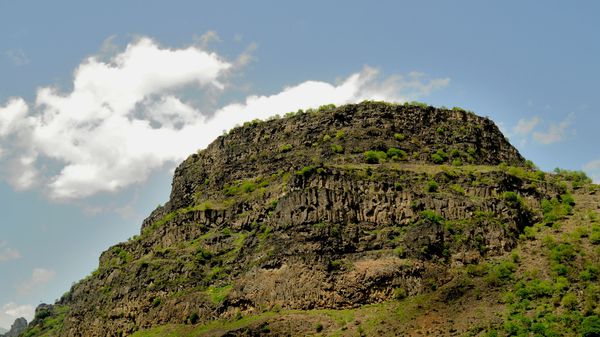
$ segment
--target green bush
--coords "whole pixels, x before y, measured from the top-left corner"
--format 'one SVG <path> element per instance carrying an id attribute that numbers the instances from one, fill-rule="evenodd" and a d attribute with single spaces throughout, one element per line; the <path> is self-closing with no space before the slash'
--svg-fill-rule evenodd
<path id="1" fill-rule="evenodd" d="M 293 145 L 289 144 L 283 144 L 285 145 L 281 145 L 279 149 L 280 152 L 283 153 L 291 151 L 293 147 Z"/>
<path id="2" fill-rule="evenodd" d="M 396 133 L 395 132 L 394 137 L 397 141 L 402 141 L 406 138 L 405 137 L 402 133 Z"/>
<path id="3" fill-rule="evenodd" d="M 370 164 L 376 164 L 385 161 L 387 158 L 387 154 L 382 151 L 378 151 L 370 150 L 365 152 L 364 153 L 364 157 L 366 162 Z"/>
<path id="4" fill-rule="evenodd" d="M 198 323 L 200 317 L 199 316 L 197 312 L 193 312 L 188 316 L 187 321 L 192 324 L 194 324 Z"/>
<path id="5" fill-rule="evenodd" d="M 564 295 L 561 301 L 561 306 L 570 310 L 573 310 L 577 308 L 578 300 L 575 294 L 571 293 L 566 293 L 568 294 Z"/>
<path id="6" fill-rule="evenodd" d="M 152 306 L 153 307 L 155 308 L 161 305 L 162 301 L 160 298 L 157 297 L 153 299 Z"/>
<path id="7" fill-rule="evenodd" d="M 486 282 L 491 286 L 499 286 L 504 284 L 513 279 L 513 274 L 517 267 L 516 264 L 511 261 L 504 261 L 500 263 L 491 267 L 486 278 Z"/>
<path id="8" fill-rule="evenodd" d="M 240 189 L 245 193 L 250 193 L 256 190 L 256 185 L 254 182 L 250 181 L 245 181 L 240 185 Z"/>
<path id="9" fill-rule="evenodd" d="M 587 317 L 583 320 L 581 324 L 580 331 L 583 337 L 600 337 L 600 317 L 596 315 L 592 315 L 592 316 Z"/>
<path id="10" fill-rule="evenodd" d="M 435 212 L 436 211 L 430 210 L 425 210 L 421 212 L 421 219 L 429 221 L 435 223 L 442 223 L 444 220 L 444 218 L 440 215 Z"/>
<path id="11" fill-rule="evenodd" d="M 387 151 L 387 156 L 392 159 L 395 160 L 402 160 L 406 159 L 407 155 L 407 153 L 403 150 L 395 148 L 389 148 Z"/>
<path id="12" fill-rule="evenodd" d="M 548 297 L 552 296 L 554 292 L 554 288 L 551 282 L 543 280 L 535 279 L 528 282 L 519 282 L 516 287 L 515 295 L 522 299 L 529 299 L 529 300 L 542 297 Z"/>
<path id="13" fill-rule="evenodd" d="M 340 145 L 336 144 L 332 144 L 331 147 L 332 152 L 337 153 L 342 153 L 344 152 L 344 148 Z"/>
<path id="14" fill-rule="evenodd" d="M 589 239 L 591 243 L 596 245 L 599 244 L 600 244 L 600 231 L 595 231 L 590 234 Z"/>
<path id="15" fill-rule="evenodd" d="M 300 170 L 296 171 L 296 175 L 307 177 L 308 177 L 313 174 L 313 173 L 315 169 L 313 166 L 305 166 Z"/>
<path id="16" fill-rule="evenodd" d="M 431 156 L 432 161 L 436 164 L 441 164 L 447 161 L 448 160 L 448 156 L 443 150 L 439 149 L 432 155 Z"/>
<path id="17" fill-rule="evenodd" d="M 399 300 L 401 300 L 407 297 L 407 293 L 406 293 L 405 289 L 401 288 L 395 288 L 394 291 L 394 299 Z"/>
<path id="18" fill-rule="evenodd" d="M 433 180 L 429 180 L 431 181 L 428 181 L 425 189 L 426 191 L 431 193 L 436 192 L 437 192 L 438 188 L 438 183 Z"/>
<path id="19" fill-rule="evenodd" d="M 561 243 L 551 249 L 550 253 L 550 257 L 554 262 L 561 263 L 567 263 L 573 260 L 576 255 L 576 251 L 572 244 L 568 243 Z"/>
<path id="20" fill-rule="evenodd" d="M 508 191 L 503 193 L 503 198 L 509 205 L 513 206 L 513 207 L 522 205 L 523 202 L 520 196 L 515 192 L 512 191 Z"/>

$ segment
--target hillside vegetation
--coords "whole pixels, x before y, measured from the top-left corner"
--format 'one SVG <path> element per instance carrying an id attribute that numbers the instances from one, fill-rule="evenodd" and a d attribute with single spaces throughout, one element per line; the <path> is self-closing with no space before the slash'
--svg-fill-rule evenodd
<path id="1" fill-rule="evenodd" d="M 461 109 L 439 109 L 419 104 L 398 105 L 379 102 L 365 103 L 292 113 L 278 119 L 250 122 L 218 138 L 208 148 L 190 156 L 175 171 L 170 199 L 143 222 L 141 234 L 102 253 L 98 269 L 72 287 L 56 304 L 40 306 L 25 336 L 227 336 L 260 335 L 385 336 L 600 336 L 600 265 L 600 189 L 582 173 L 559 170 L 553 173 L 540 172 L 511 146 L 492 121 Z"/>

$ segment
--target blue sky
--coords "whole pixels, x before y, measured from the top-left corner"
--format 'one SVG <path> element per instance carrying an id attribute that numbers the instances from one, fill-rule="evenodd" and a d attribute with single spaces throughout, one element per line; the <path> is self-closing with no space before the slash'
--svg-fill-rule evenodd
<path id="1" fill-rule="evenodd" d="M 330 102 L 341 104 L 369 98 L 393 100 L 419 100 L 438 106 L 460 106 L 495 120 L 522 154 L 547 171 L 556 167 L 583 170 L 600 182 L 600 144 L 596 131 L 600 123 L 597 100 L 600 95 L 600 22 L 600 5 L 593 1 L 556 2 L 510 1 L 418 1 L 340 2 L 304 1 L 295 3 L 222 1 L 217 5 L 191 1 L 105 1 L 92 4 L 75 1 L 5 1 L 0 1 L 0 207 L 0 326 L 8 327 L 17 315 L 31 318 L 33 308 L 41 302 L 51 302 L 96 268 L 100 251 L 137 233 L 144 216 L 168 198 L 172 170 L 178 162 L 227 129 L 243 121 Z"/>

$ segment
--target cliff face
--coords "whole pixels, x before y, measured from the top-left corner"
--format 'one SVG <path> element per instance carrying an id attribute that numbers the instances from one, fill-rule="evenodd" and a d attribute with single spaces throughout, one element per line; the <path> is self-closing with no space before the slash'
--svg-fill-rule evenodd
<path id="1" fill-rule="evenodd" d="M 123 336 L 145 328 L 169 324 L 199 324 L 217 319 L 247 317 L 274 310 L 345 309 L 429 292 L 453 280 L 452 268 L 473 264 L 513 249 L 523 228 L 540 218 L 539 208 L 542 200 L 562 193 L 559 186 L 536 178 L 516 149 L 509 144 L 492 121 L 461 110 L 446 110 L 429 107 L 368 102 L 295 114 L 282 119 L 250 123 L 216 139 L 208 148 L 190 156 L 175 171 L 170 199 L 143 222 L 141 234 L 102 253 L 98 270 L 72 288 L 56 305 L 43 308 L 44 314 L 31 325 L 35 335 L 86 336 Z M 44 317 L 51 317 L 60 323 L 49 325 Z"/>

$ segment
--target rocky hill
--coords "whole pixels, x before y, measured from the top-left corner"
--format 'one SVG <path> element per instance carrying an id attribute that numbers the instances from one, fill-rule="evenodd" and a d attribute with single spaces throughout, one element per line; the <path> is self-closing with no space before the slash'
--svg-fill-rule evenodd
<path id="1" fill-rule="evenodd" d="M 553 175 L 538 171 L 511 146 L 492 121 L 461 109 L 439 109 L 419 104 L 398 105 L 376 102 L 290 113 L 284 118 L 251 122 L 229 132 L 183 162 L 175 171 L 170 199 L 143 222 L 141 234 L 102 253 L 98 269 L 72 287 L 56 304 L 40 306 L 25 336 L 133 336 L 340 335 L 508 335 L 556 329 L 558 334 L 600 333 L 597 278 L 600 235 L 595 187 L 583 174 L 561 171 Z M 571 231 L 577 231 L 578 239 L 569 240 Z M 582 276 L 589 283 L 572 283 Z"/>
<path id="2" fill-rule="evenodd" d="M 10 330 L 2 332 L 0 332 L 0 337 L 16 337 L 20 336 L 22 332 L 24 332 L 27 328 L 28 324 L 26 319 L 24 318 L 19 318 L 15 320 L 15 321 L 11 326 Z"/>

